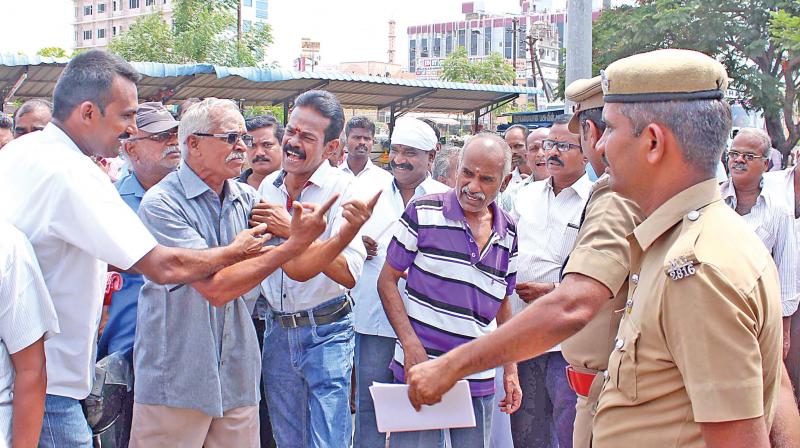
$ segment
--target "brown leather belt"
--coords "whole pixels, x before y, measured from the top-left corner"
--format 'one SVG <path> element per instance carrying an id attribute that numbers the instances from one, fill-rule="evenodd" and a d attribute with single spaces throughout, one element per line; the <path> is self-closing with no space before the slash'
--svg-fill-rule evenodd
<path id="1" fill-rule="evenodd" d="M 283 328 L 294 328 L 308 326 L 312 326 L 312 322 L 311 317 L 313 317 L 313 325 L 319 326 L 334 322 L 345 316 L 353 309 L 349 299 L 345 298 L 342 302 L 337 303 L 320 308 L 301 311 L 295 313 L 283 314 L 274 313 L 275 317 Z"/>
<path id="2" fill-rule="evenodd" d="M 566 367 L 566 374 L 569 386 L 576 393 L 584 397 L 588 397 L 592 383 L 599 372 L 584 372 L 576 370 L 572 365 Z"/>

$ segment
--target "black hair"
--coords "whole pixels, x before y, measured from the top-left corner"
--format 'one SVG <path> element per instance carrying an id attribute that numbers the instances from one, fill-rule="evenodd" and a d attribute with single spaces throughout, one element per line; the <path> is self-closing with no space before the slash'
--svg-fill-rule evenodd
<path id="1" fill-rule="evenodd" d="M 13 128 L 13 124 L 12 119 L 7 116 L 4 114 L 0 113 L 0 129 L 7 129 L 11 130 Z"/>
<path id="2" fill-rule="evenodd" d="M 570 121 L 573 115 L 574 114 L 561 114 L 557 116 L 556 116 L 553 121 L 552 125 L 567 125 Z"/>
<path id="3" fill-rule="evenodd" d="M 284 135 L 284 127 L 280 122 L 276 120 L 274 116 L 268 115 L 259 115 L 257 116 L 250 117 L 245 120 L 246 128 L 248 132 L 259 129 L 270 127 L 274 129 L 273 133 L 280 145 Z"/>
<path id="4" fill-rule="evenodd" d="M 337 98 L 329 92 L 322 90 L 310 90 L 299 95 L 294 102 L 294 107 L 309 107 L 315 110 L 330 121 L 324 133 L 324 144 L 340 138 L 344 124 L 344 112 Z"/>
<path id="5" fill-rule="evenodd" d="M 601 133 L 605 132 L 606 124 L 602 118 L 602 113 L 603 107 L 593 108 L 588 109 L 578 112 L 580 125 L 584 130 L 587 121 L 592 121 L 600 132 Z"/>
<path id="6" fill-rule="evenodd" d="M 141 75 L 128 63 L 118 56 L 101 50 L 91 50 L 79 54 L 70 61 L 61 74 L 56 84 L 53 96 L 53 118 L 61 121 L 66 120 L 70 113 L 80 104 L 86 101 L 96 104 L 101 114 L 105 114 L 105 108 L 111 99 L 110 93 L 113 80 L 117 76 L 121 76 L 136 84 L 141 79 Z"/>
<path id="7" fill-rule="evenodd" d="M 347 123 L 345 127 L 345 135 L 349 136 L 351 130 L 355 128 L 367 130 L 374 138 L 375 132 L 375 124 L 368 117 L 364 116 L 353 116 Z"/>

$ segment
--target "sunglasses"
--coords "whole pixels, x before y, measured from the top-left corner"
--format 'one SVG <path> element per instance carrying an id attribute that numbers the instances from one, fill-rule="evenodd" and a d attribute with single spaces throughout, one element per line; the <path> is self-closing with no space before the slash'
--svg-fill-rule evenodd
<path id="1" fill-rule="evenodd" d="M 252 135 L 234 132 L 228 133 L 219 133 L 215 134 L 205 133 L 194 133 L 193 135 L 200 137 L 210 137 L 219 139 L 224 141 L 230 145 L 234 145 L 241 139 L 246 147 L 250 148 L 253 144 L 253 139 Z"/>
<path id="2" fill-rule="evenodd" d="M 135 141 L 139 140 L 148 139 L 160 143 L 164 143 L 172 138 L 177 136 L 177 132 L 171 131 L 166 131 L 158 133 L 149 136 L 129 138 L 128 141 Z"/>

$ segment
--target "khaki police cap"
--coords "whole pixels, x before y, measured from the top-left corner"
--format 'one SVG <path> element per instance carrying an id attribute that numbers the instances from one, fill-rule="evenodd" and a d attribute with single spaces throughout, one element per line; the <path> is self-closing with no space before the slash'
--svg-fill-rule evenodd
<path id="1" fill-rule="evenodd" d="M 663 49 L 650 52 L 637 54 L 614 62 L 601 72 L 604 101 L 608 103 L 624 103 L 681 100 L 722 100 L 729 80 L 723 65 L 705 54 L 691 50 L 673 49 Z"/>
<path id="2" fill-rule="evenodd" d="M 578 134 L 579 130 L 579 112 L 589 109 L 598 108 L 602 108 L 604 104 L 600 75 L 589 79 L 579 79 L 574 81 L 566 88 L 565 93 L 566 99 L 575 103 L 573 107 L 573 115 L 568 125 L 570 132 Z"/>

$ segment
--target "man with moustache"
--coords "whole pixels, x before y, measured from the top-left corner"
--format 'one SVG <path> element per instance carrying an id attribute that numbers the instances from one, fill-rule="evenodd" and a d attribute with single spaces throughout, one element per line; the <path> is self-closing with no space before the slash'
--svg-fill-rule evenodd
<path id="1" fill-rule="evenodd" d="M 345 161 L 340 167 L 344 172 L 351 174 L 358 179 L 364 179 L 364 184 L 368 185 L 385 183 L 391 178 L 391 174 L 373 164 L 370 158 L 374 143 L 375 125 L 370 119 L 364 116 L 355 116 L 348 121 L 345 127 L 345 131 L 347 154 Z"/>
<path id="2" fill-rule="evenodd" d="M 312 90 L 298 96 L 284 133 L 282 170 L 272 174 L 263 181 L 259 191 L 265 201 L 287 207 L 297 200 L 313 203 L 335 200 L 322 236 L 299 257 L 284 265 L 261 283 L 262 291 L 270 306 L 264 339 L 263 375 L 275 440 L 280 447 L 343 447 L 349 445 L 352 437 L 352 422 L 349 404 L 354 340 L 352 306 L 346 290 L 353 288 L 361 275 L 367 253 L 358 231 L 370 215 L 379 195 L 366 202 L 349 198 L 353 176 L 329 165 L 327 158 L 338 148 L 344 121 L 343 111 L 336 97 L 326 91 Z M 280 214 L 272 213 L 266 220 L 272 232 L 279 237 L 286 237 Z M 254 219 L 259 219 L 259 213 L 254 213 Z"/>
<path id="3" fill-rule="evenodd" d="M 293 205 L 292 236 L 281 246 L 272 248 L 267 254 L 232 265 L 204 279 L 182 284 L 158 285 L 147 278 L 140 295 L 134 357 L 136 384 L 130 446 L 135 447 L 167 446 L 186 447 L 259 447 L 258 385 L 260 374 L 259 351 L 255 333 L 245 301 L 259 295 L 259 283 L 282 264 L 298 258 L 325 227 L 323 217 L 333 201 L 303 216 L 301 204 Z M 246 227 L 251 208 L 258 200 L 255 190 L 233 179 L 241 170 L 247 146 L 252 144 L 252 137 L 246 133 L 244 120 L 233 101 L 208 98 L 186 111 L 178 128 L 178 140 L 183 158 L 181 166 L 147 191 L 139 208 L 139 217 L 156 239 L 172 246 L 207 250 L 225 244 Z"/>
<path id="4" fill-rule="evenodd" d="M 512 153 L 512 163 L 513 169 L 511 172 L 512 177 L 508 187 L 521 183 L 531 175 L 531 168 L 527 162 L 527 138 L 529 134 L 528 128 L 523 125 L 518 124 L 509 127 L 504 134 L 504 139 L 511 149 Z"/>
<path id="5" fill-rule="evenodd" d="M 743 128 L 736 135 L 727 154 L 730 178 L 721 185 L 722 197 L 728 205 L 744 218 L 772 255 L 778 270 L 780 280 L 783 322 L 783 358 L 787 357 L 790 346 L 790 333 L 792 316 L 797 310 L 800 299 L 797 288 L 798 274 L 797 245 L 792 213 L 783 201 L 775 200 L 764 191 L 763 175 L 767 172 L 771 147 L 771 142 L 767 133 L 762 130 L 753 128 Z"/>
<path id="6" fill-rule="evenodd" d="M 511 217 L 494 203 L 502 181 L 511 169 L 511 154 L 507 144 L 500 137 L 490 134 L 479 134 L 468 141 L 462 150 L 456 188 L 442 193 L 423 196 L 411 201 L 403 213 L 387 251 L 386 261 L 378 279 L 378 289 L 384 309 L 397 336 L 391 370 L 396 381 L 404 381 L 407 373 L 413 366 L 493 331 L 510 317 L 510 307 L 507 298 L 514 288 L 516 271 L 516 227 Z M 468 376 L 477 426 L 473 428 L 451 429 L 450 436 L 453 447 L 489 447 L 494 407 L 495 369 Z M 442 430 L 392 433 L 390 440 L 392 447 L 436 447 L 442 437 Z M 504 365 L 504 386 L 506 397 L 500 403 L 505 412 L 514 413 L 519 406 L 521 398 L 515 364 Z M 407 281 L 402 293 L 397 284 L 407 270 Z M 403 163 L 400 159 L 395 161 L 398 167 Z M 408 150 L 397 144 L 397 150 Z"/>
<path id="7" fill-rule="evenodd" d="M 567 127 L 572 115 L 561 115 L 555 119 L 547 139 L 543 140 L 543 148 L 547 157 L 547 167 L 551 175 L 549 179 L 535 182 L 519 191 L 515 200 L 513 215 L 518 218 L 520 259 L 516 295 L 512 302 L 515 315 L 523 310 L 526 304 L 555 288 L 560 279 L 561 268 L 576 241 L 582 212 L 592 186 L 585 169 L 586 158 L 582 152 L 580 137 Z M 512 435 L 515 445 L 530 447 L 550 447 L 554 437 L 560 446 L 572 446 L 572 432 L 575 416 L 576 395 L 570 388 L 564 374 L 567 364 L 558 345 L 544 354 L 519 364 L 519 377 L 525 399 L 519 412 L 511 417 Z"/>
<path id="8" fill-rule="evenodd" d="M 378 433 L 373 402 L 368 388 L 375 382 L 388 383 L 394 381 L 389 367 L 394 350 L 396 336 L 385 314 L 377 289 L 377 280 L 386 258 L 386 252 L 396 224 L 409 202 L 421 196 L 444 192 L 450 189 L 427 174 L 428 163 L 434 155 L 437 141 L 433 130 L 424 122 L 415 118 L 401 117 L 396 122 L 392 135 L 389 165 L 392 172 L 388 180 L 370 186 L 374 190 L 382 191 L 373 215 L 362 229 L 362 236 L 371 255 L 365 262 L 362 275 L 351 293 L 355 303 L 354 317 L 355 331 L 356 409 L 354 447 L 365 448 L 385 445 L 385 434 Z M 351 148 L 347 163 L 354 153 Z M 406 283 L 401 279 L 401 289 Z"/>
<path id="9" fill-rule="evenodd" d="M 247 148 L 246 152 L 250 167 L 242 172 L 238 181 L 248 184 L 255 189 L 259 188 L 261 183 L 266 176 L 280 169 L 282 159 L 281 142 L 284 132 L 284 126 L 269 114 L 247 118 L 245 122 L 248 133 L 253 136 L 253 145 Z"/>
<path id="10" fill-rule="evenodd" d="M 538 128 L 529 132 L 526 139 L 527 147 L 525 154 L 526 163 L 531 169 L 531 174 L 522 181 L 515 184 L 509 184 L 504 192 L 499 197 L 499 202 L 503 209 L 510 212 L 513 210 L 513 205 L 516 197 L 520 189 L 537 181 L 547 179 L 550 175 L 547 169 L 547 164 L 545 152 L 542 148 L 542 141 L 547 138 L 549 132 L 549 128 Z"/>
<path id="11" fill-rule="evenodd" d="M 124 140 L 119 154 L 130 163 L 130 173 L 114 184 L 122 200 L 135 212 L 137 212 L 145 192 L 156 184 L 168 174 L 176 169 L 180 161 L 180 150 L 177 143 L 177 129 L 178 123 L 167 109 L 159 101 L 139 104 L 136 115 L 137 133 Z M 131 363 L 137 316 L 137 306 L 140 290 L 144 283 L 144 277 L 139 274 L 122 273 L 122 289 L 114 293 L 113 298 L 107 312 L 108 316 L 105 326 L 98 342 L 97 353 L 97 361 L 115 352 L 121 352 Z M 133 406 L 133 391 L 130 391 L 123 406 L 122 414 L 111 430 L 118 447 L 127 446 L 129 440 Z"/>
<path id="12" fill-rule="evenodd" d="M 26 234 L 34 249 L 55 306 L 61 332 L 45 342 L 48 375 L 46 404 L 40 446 L 91 447 L 91 432 L 79 401 L 89 396 L 94 376 L 96 339 L 109 263 L 120 269 L 141 273 L 156 282 L 178 284 L 204 279 L 227 266 L 252 257 L 260 262 L 278 259 L 277 254 L 262 249 L 264 227 L 241 231 L 227 246 L 200 251 L 159 245 L 88 156 L 111 157 L 118 154 L 120 140 L 136 133 L 137 85 L 140 76 L 134 68 L 117 56 L 96 49 L 76 55 L 63 70 L 55 87 L 53 119 L 41 132 L 34 132 L 13 142 L 0 153 L 0 219 L 9 222 Z"/>

